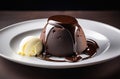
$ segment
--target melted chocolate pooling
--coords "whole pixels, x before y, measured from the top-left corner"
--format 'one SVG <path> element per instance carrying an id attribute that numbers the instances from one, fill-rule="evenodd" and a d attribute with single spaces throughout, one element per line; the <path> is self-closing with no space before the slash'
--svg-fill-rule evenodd
<path id="1" fill-rule="evenodd" d="M 87 49 L 82 53 L 84 53 L 88 55 L 92 56 L 96 53 L 94 52 L 97 52 L 97 50 L 99 47 L 97 43 L 93 40 L 89 39 L 88 41 L 87 39 L 87 45 L 88 45 Z"/>

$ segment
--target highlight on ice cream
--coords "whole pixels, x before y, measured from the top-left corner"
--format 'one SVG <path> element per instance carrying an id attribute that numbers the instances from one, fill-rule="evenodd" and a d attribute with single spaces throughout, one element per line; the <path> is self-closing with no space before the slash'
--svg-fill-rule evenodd
<path id="1" fill-rule="evenodd" d="M 39 55 L 42 51 L 42 47 L 43 49 L 42 43 L 38 37 L 32 36 L 28 36 L 26 37 L 21 41 L 18 52 L 17 53 L 23 56 L 34 56 Z"/>

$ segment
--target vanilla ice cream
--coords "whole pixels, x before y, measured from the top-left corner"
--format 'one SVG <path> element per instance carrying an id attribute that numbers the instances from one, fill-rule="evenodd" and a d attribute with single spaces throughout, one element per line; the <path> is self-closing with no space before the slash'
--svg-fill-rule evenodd
<path id="1" fill-rule="evenodd" d="M 17 53 L 23 56 L 34 56 L 38 55 L 42 52 L 42 48 L 43 48 L 41 40 L 37 37 L 33 36 L 28 36 L 26 37 L 21 41 L 18 52 Z"/>

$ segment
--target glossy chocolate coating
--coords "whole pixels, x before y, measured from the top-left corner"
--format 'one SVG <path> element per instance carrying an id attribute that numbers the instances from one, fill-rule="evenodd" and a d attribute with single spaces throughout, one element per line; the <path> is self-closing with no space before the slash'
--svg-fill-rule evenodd
<path id="1" fill-rule="evenodd" d="M 82 29 L 75 18 L 70 16 L 64 15 L 57 15 L 49 17 L 47 23 L 42 32 L 40 38 L 42 41 L 44 45 L 45 51 L 43 52 L 46 52 L 48 54 L 59 57 L 63 57 L 70 56 L 74 54 L 79 54 L 83 52 L 87 47 L 87 44 L 85 36 Z M 46 29 L 51 28 L 48 30 Z"/>

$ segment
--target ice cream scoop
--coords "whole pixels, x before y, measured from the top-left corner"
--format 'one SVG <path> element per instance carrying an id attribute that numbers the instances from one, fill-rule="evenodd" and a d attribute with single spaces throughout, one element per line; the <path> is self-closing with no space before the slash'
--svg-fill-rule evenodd
<path id="1" fill-rule="evenodd" d="M 34 56 L 39 55 L 42 51 L 42 47 L 43 49 L 42 43 L 38 37 L 32 36 L 28 36 L 26 37 L 21 41 L 18 52 L 17 53 L 23 56 Z"/>

